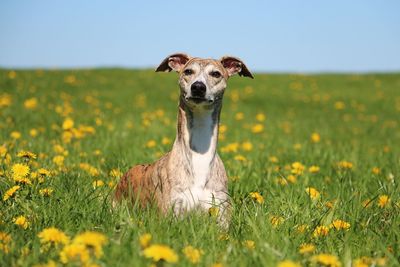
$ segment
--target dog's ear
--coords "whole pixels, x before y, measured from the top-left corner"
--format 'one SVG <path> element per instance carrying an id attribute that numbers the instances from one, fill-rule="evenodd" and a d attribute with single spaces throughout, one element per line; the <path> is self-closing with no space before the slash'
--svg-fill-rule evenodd
<path id="1" fill-rule="evenodd" d="M 177 53 L 171 55 L 164 59 L 158 67 L 157 66 L 156 72 L 164 71 L 165 72 L 169 72 L 172 70 L 179 72 L 180 72 L 185 65 L 190 59 L 191 57 L 185 54 L 181 53 Z"/>
<path id="2" fill-rule="evenodd" d="M 235 57 L 227 56 L 225 56 L 220 59 L 220 61 L 222 65 L 227 71 L 229 76 L 231 76 L 235 74 L 239 74 L 241 76 L 249 77 L 253 79 L 254 78 L 253 76 L 244 63 L 239 59 Z"/>

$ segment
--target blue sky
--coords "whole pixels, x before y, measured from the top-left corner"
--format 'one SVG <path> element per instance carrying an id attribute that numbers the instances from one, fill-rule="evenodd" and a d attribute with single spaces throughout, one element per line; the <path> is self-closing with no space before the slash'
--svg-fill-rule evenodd
<path id="1" fill-rule="evenodd" d="M 243 59 L 251 70 L 274 72 L 313 72 L 336 71 L 342 72 L 389 71 L 400 71 L 400 1 L 396 0 L 381 1 L 375 0 L 351 0 L 323 1 L 319 0 L 285 1 L 145 1 L 31 0 L 0 0 L 0 67 L 25 68 L 30 67 L 53 68 L 121 66 L 119 67 L 155 67 L 167 54 L 182 51 L 194 56 L 218 58 L 226 54 L 237 56 Z"/>

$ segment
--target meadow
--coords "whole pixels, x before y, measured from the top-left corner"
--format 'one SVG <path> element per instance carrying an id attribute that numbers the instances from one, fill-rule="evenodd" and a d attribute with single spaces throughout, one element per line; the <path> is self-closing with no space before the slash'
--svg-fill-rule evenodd
<path id="1" fill-rule="evenodd" d="M 254 80 L 234 76 L 229 82 L 222 109 L 218 150 L 229 175 L 229 191 L 232 207 L 232 217 L 229 229 L 225 230 L 218 227 L 213 209 L 207 214 L 192 213 L 178 220 L 171 215 L 163 217 L 152 207 L 142 209 L 125 202 L 113 209 L 111 202 L 113 189 L 121 175 L 133 165 L 153 161 L 170 149 L 174 139 L 178 97 L 177 73 L 155 73 L 151 70 L 101 69 L 90 70 L 2 70 L 0 76 L 0 266 L 275 266 L 284 267 L 307 266 L 400 266 L 400 200 L 399 196 L 400 154 L 400 74 L 321 74 L 317 75 L 285 74 L 256 74 Z"/>

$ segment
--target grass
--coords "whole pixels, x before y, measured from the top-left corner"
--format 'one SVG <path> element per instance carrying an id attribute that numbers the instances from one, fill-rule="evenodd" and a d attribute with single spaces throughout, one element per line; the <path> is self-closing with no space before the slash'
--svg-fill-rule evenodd
<path id="1" fill-rule="evenodd" d="M 56 227 L 71 239 L 88 231 L 100 233 L 107 239 L 107 244 L 99 244 L 97 237 L 91 244 L 76 249 L 78 255 L 88 254 L 89 258 L 82 261 L 101 266 L 149 266 L 153 260 L 145 257 L 138 238 L 147 232 L 152 235 L 151 244 L 163 244 L 173 250 L 179 258 L 176 264 L 160 261 L 158 265 L 192 266 L 200 251 L 199 266 L 209 266 L 218 263 L 227 266 L 290 266 L 286 260 L 305 266 L 323 266 L 323 260 L 332 260 L 332 266 L 363 266 L 357 264 L 396 266 L 400 265 L 400 204 L 398 183 L 400 142 L 400 74 L 334 75 L 258 74 L 254 80 L 235 77 L 230 80 L 224 100 L 219 151 L 230 178 L 229 189 L 233 210 L 231 225 L 226 233 L 215 225 L 215 218 L 206 214 L 190 214 L 181 220 L 170 216 L 162 217 L 152 208 L 143 210 L 125 203 L 115 208 L 111 207 L 112 188 L 119 176 L 134 164 L 153 161 L 170 149 L 175 133 L 178 90 L 176 74 L 158 74 L 145 70 L 98 69 L 94 70 L 41 70 L 21 71 L 0 70 L 0 208 L 0 261 L 3 266 L 28 266 L 47 263 L 62 265 L 80 266 L 82 259 L 72 253 L 64 261 L 59 257 L 66 245 L 41 243 L 37 234 L 49 227 Z M 31 167 L 24 181 L 11 169 L 18 163 Z M 298 251 L 303 243 L 315 245 L 315 251 L 303 254 Z M 3 200 L 6 191 L 14 185 L 21 186 L 8 200 Z M 16 156 L 22 150 L 37 154 L 37 159 Z M 338 225 L 349 229 L 336 229 L 329 226 L 338 218 L 344 222 Z M 182 251 L 189 245 L 197 249 L 187 253 L 194 257 L 190 260 Z M 37 175 L 39 168 L 49 170 L 51 175 Z M 259 201 L 251 196 L 251 192 L 260 193 Z M 40 190 L 45 188 L 53 190 L 49 196 Z M 26 221 L 13 221 L 19 216 L 24 216 Z M 310 166 L 319 166 L 319 171 L 309 170 Z M 309 186 L 318 191 L 308 194 Z M 104 252 L 95 255 L 96 247 Z"/>

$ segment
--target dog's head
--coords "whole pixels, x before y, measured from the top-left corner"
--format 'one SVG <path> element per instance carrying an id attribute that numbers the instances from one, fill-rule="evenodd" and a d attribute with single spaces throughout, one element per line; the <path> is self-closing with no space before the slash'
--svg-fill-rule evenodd
<path id="1" fill-rule="evenodd" d="M 215 103 L 219 103 L 222 99 L 224 91 L 226 87 L 228 78 L 233 75 L 238 74 L 242 76 L 254 78 L 244 63 L 238 58 L 227 56 L 223 57 L 219 60 L 209 59 L 193 58 L 185 54 L 178 53 L 169 56 L 163 60 L 156 70 L 157 71 L 164 71 L 168 72 L 174 70 L 180 74 L 179 81 L 181 92 L 181 98 L 189 107 L 204 106 L 211 106 Z"/>

